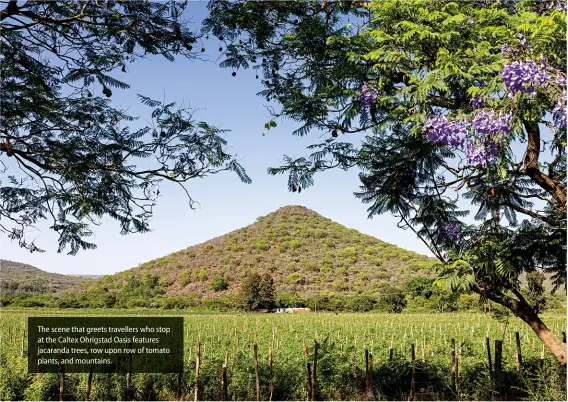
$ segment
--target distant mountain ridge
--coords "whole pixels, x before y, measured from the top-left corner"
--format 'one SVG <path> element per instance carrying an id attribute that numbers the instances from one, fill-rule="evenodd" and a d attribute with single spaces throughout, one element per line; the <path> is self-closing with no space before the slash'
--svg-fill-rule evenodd
<path id="1" fill-rule="evenodd" d="M 68 288 L 83 282 L 87 279 L 81 276 L 66 275 L 47 272 L 28 264 L 2 259 L 0 259 L 0 292 L 4 295 L 9 293 L 12 294 L 24 295 L 48 293 L 54 293 Z"/>
<path id="2" fill-rule="evenodd" d="M 255 223 L 210 240 L 145 263 L 128 270 L 84 283 L 81 287 L 84 292 L 92 296 L 117 297 L 128 294 L 147 299 L 159 294 L 166 296 L 196 296 L 206 299 L 236 293 L 246 273 L 253 270 L 271 274 L 278 292 L 295 292 L 305 297 L 324 291 L 346 294 L 355 294 L 372 291 L 385 284 L 401 285 L 410 278 L 418 276 L 434 277 L 433 265 L 436 261 L 432 258 L 409 251 L 346 227 L 320 215 L 314 211 L 302 206 L 286 206 L 258 219 Z M 214 283 L 227 283 L 226 289 Z"/>

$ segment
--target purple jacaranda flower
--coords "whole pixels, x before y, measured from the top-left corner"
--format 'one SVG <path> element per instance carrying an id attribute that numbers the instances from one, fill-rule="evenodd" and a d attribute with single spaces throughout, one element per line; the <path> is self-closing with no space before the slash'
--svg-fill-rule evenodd
<path id="1" fill-rule="evenodd" d="M 499 115 L 493 110 L 481 110 L 474 115 L 472 119 L 472 124 L 476 131 L 484 137 L 489 138 L 493 137 L 500 133 L 505 135 L 511 131 L 512 127 L 511 125 L 512 113 L 507 113 L 499 112 Z"/>
<path id="2" fill-rule="evenodd" d="M 558 128 L 565 129 L 567 126 L 567 113 L 566 109 L 567 101 L 567 91 L 563 89 L 561 99 L 558 100 L 552 112 L 555 124 Z"/>
<path id="3" fill-rule="evenodd" d="M 426 135 L 429 140 L 456 148 L 460 147 L 463 143 L 463 139 L 467 133 L 467 124 L 461 121 L 449 121 L 445 115 L 437 114 L 428 117 L 425 122 L 424 127 Z"/>
<path id="4" fill-rule="evenodd" d="M 466 142 L 465 148 L 465 152 L 466 158 L 468 163 L 474 165 L 481 165 L 486 163 L 492 160 L 498 156 L 498 151 L 497 144 L 490 141 L 486 141 L 487 145 L 472 138 Z"/>
<path id="5" fill-rule="evenodd" d="M 358 98 L 364 105 L 369 106 L 375 103 L 379 93 L 378 89 L 366 82 L 364 82 L 359 90 L 359 94 Z"/>
<path id="6" fill-rule="evenodd" d="M 562 88 L 566 87 L 566 75 L 560 72 L 557 72 L 556 78 L 555 80 L 556 84 L 562 87 Z"/>
<path id="7" fill-rule="evenodd" d="M 461 235 L 461 230 L 459 224 L 456 222 L 448 222 L 440 225 L 439 230 L 441 235 L 453 241 L 456 241 L 460 239 Z"/>
<path id="8" fill-rule="evenodd" d="M 479 109 L 485 107 L 486 105 L 484 99 L 478 96 L 474 96 L 470 101 L 470 105 L 475 109 Z"/>
<path id="9" fill-rule="evenodd" d="M 528 93 L 531 98 L 536 96 L 536 87 L 547 87 L 551 77 L 548 71 L 549 69 L 548 65 L 542 63 L 539 65 L 533 60 L 527 59 L 524 61 L 516 61 L 506 64 L 503 69 L 502 78 L 509 92 L 509 97 L 514 97 L 518 91 Z"/>
<path id="10" fill-rule="evenodd" d="M 503 55 L 511 53 L 512 51 L 511 47 L 507 44 L 503 44 L 500 48 L 501 52 Z"/>

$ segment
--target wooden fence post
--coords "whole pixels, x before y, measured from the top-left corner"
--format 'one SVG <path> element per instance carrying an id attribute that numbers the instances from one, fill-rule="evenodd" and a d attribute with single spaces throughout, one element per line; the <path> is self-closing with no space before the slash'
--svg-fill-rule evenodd
<path id="1" fill-rule="evenodd" d="M 414 401 L 416 397 L 416 371 L 415 350 L 415 344 L 411 344 L 411 360 L 412 364 L 411 383 L 411 388 L 409 397 L 409 401 Z"/>
<path id="2" fill-rule="evenodd" d="M 503 344 L 502 340 L 495 340 L 495 355 L 494 364 L 495 376 L 494 374 L 495 379 L 495 383 L 496 399 L 501 401 L 502 396 L 501 391 L 502 393 L 502 344 Z"/>
<path id="3" fill-rule="evenodd" d="M 451 389 L 454 394 L 454 396 L 457 396 L 456 374 L 456 353 L 455 340 L 453 337 L 451 340 Z"/>
<path id="4" fill-rule="evenodd" d="M 128 370 L 126 376 L 126 383 L 127 381 L 126 390 L 126 396 L 127 401 L 132 399 L 131 394 L 131 384 L 132 356 L 131 352 L 129 353 L 128 364 Z M 132 350 L 132 342 L 128 345 L 130 346 L 130 350 Z"/>
<path id="5" fill-rule="evenodd" d="M 311 375 L 312 377 L 311 367 L 311 363 L 309 362 L 308 361 L 306 365 L 307 367 L 307 382 L 308 398 L 307 396 L 308 401 L 311 400 L 312 392 L 311 393 L 312 384 L 312 380 Z"/>
<path id="6" fill-rule="evenodd" d="M 269 351 L 269 401 L 272 401 L 274 387 L 273 384 L 273 352 L 271 348 Z"/>
<path id="7" fill-rule="evenodd" d="M 253 348 L 253 355 L 255 372 L 256 384 L 256 400 L 260 402 L 260 383 L 259 372 L 257 354 L 258 349 L 258 345 L 254 343 Z"/>
<path id="8" fill-rule="evenodd" d="M 89 371 L 86 396 L 86 401 L 89 401 L 90 399 L 90 395 L 92 386 L 92 382 L 93 376 L 94 366 L 91 366 Z"/>
<path id="9" fill-rule="evenodd" d="M 314 359 L 313 363 L 312 384 L 311 388 L 312 396 L 312 401 L 316 401 L 317 399 L 317 357 L 319 344 L 315 340 L 314 342 Z"/>
<path id="10" fill-rule="evenodd" d="M 63 401 L 64 390 L 65 386 L 65 365 L 63 361 L 64 358 L 65 360 L 65 356 L 63 353 L 63 357 L 60 366 L 60 377 L 59 396 L 59 401 Z"/>
<path id="11" fill-rule="evenodd" d="M 522 368 L 523 364 L 521 346 L 520 340 L 520 336 L 519 332 L 515 332 L 516 346 L 517 351 L 516 352 L 516 359 L 519 373 L 522 373 Z"/>
<path id="12" fill-rule="evenodd" d="M 227 365 L 223 363 L 222 370 L 222 399 L 223 401 L 227 401 L 229 400 L 228 396 L 227 371 Z"/>
<path id="13" fill-rule="evenodd" d="M 489 337 L 486 337 L 486 345 L 488 361 L 488 365 L 490 380 L 491 383 L 493 383 L 493 367 L 491 354 L 490 341 Z"/>
<path id="14" fill-rule="evenodd" d="M 369 392 L 369 353 L 368 349 L 365 349 L 365 373 L 366 387 L 365 389 L 367 396 Z"/>
<path id="15" fill-rule="evenodd" d="M 24 349 L 24 344 L 26 333 L 26 329 L 24 326 L 23 333 L 21 340 L 21 356 L 23 357 L 25 356 Z"/>
<path id="16" fill-rule="evenodd" d="M 178 382 L 177 386 L 178 390 L 178 397 L 181 401 L 183 398 L 183 359 L 182 361 L 182 366 L 178 374 Z"/>
<path id="17" fill-rule="evenodd" d="M 201 345 L 200 341 L 198 341 L 197 350 L 196 362 L 195 375 L 195 380 L 194 397 L 194 401 L 197 402 L 199 397 L 199 372 L 200 368 L 201 352 Z"/>
<path id="18" fill-rule="evenodd" d="M 371 400 L 374 400 L 375 398 L 374 388 L 373 379 L 373 355 L 371 352 L 369 355 L 369 380 L 370 396 Z"/>

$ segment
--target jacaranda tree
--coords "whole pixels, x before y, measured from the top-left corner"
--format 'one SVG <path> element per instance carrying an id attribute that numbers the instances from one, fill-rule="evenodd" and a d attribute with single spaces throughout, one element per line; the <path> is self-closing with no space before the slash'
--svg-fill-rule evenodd
<path id="1" fill-rule="evenodd" d="M 275 103 L 273 120 L 286 117 L 302 123 L 295 135 L 305 135 L 314 130 L 330 132 L 328 137 L 309 147 L 309 158 L 284 157 L 284 165 L 268 170 L 272 174 L 289 173 L 289 189 L 296 192 L 312 185 L 315 173 L 335 168 L 360 168 L 361 191 L 355 195 L 369 205 L 370 216 L 389 212 L 400 219 L 399 227 L 413 231 L 441 262 L 437 284 L 455 291 L 474 292 L 506 307 L 529 325 L 561 363 L 566 364 L 566 346 L 547 327 L 520 291 L 520 273 L 541 270 L 551 273 L 556 288 L 566 283 L 566 3 L 559 1 L 501 1 L 379 0 L 369 3 L 340 1 L 306 2 L 210 2 L 206 29 L 228 43 L 223 67 L 260 69 L 265 89 L 260 95 Z M 364 132 L 364 138 L 352 136 Z"/>
<path id="2" fill-rule="evenodd" d="M 159 181 L 166 180 L 184 186 L 185 181 L 232 169 L 246 182 L 250 180 L 235 159 L 227 153 L 223 130 L 195 120 L 190 109 L 170 103 L 162 103 L 140 95 L 141 102 L 149 108 L 147 116 L 141 116 L 150 124 L 134 126 L 135 118 L 112 104 L 113 90 L 126 90 L 130 87 L 120 78 L 127 75 L 129 64 L 149 55 L 160 55 L 173 62 L 176 55 L 181 59 L 194 59 L 202 51 L 201 34 L 190 31 L 186 16 L 182 16 L 187 3 L 113 0 L 21 1 L 12 0 L 1 5 L 0 20 L 2 25 L 0 66 L 1 80 L 0 163 L 0 230 L 31 251 L 42 251 L 29 239 L 35 234 L 29 230 L 40 221 L 49 220 L 52 229 L 59 234 L 59 251 L 69 248 L 69 254 L 96 246 L 84 239 L 92 234 L 90 228 L 106 216 L 119 221 L 122 234 L 147 231 L 157 197 Z M 190 205 L 194 202 L 188 194 Z"/>

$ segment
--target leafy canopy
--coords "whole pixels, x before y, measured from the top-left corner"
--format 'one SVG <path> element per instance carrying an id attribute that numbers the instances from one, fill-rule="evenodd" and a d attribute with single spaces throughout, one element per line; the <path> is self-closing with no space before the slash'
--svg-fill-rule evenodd
<path id="1" fill-rule="evenodd" d="M 171 61 L 177 56 L 189 59 L 196 59 L 202 34 L 191 32 L 182 17 L 187 2 L 96 1 L 71 0 L 62 2 L 42 1 L 13 2 L 8 2 L 0 12 L 3 33 L 1 39 L 2 111 L 0 131 L 0 230 L 31 251 L 43 251 L 30 240 L 30 229 L 42 220 L 49 220 L 52 229 L 59 234 L 59 251 L 69 248 L 69 254 L 96 247 L 85 239 L 91 235 L 91 225 L 98 225 L 102 217 L 111 217 L 119 222 L 122 234 L 149 231 L 149 221 L 159 193 L 158 184 L 165 180 L 183 186 L 189 180 L 228 170 L 235 171 L 244 182 L 251 182 L 235 158 L 228 153 L 222 129 L 194 120 L 191 108 L 156 101 L 140 94 L 139 99 L 148 109 L 148 125 L 135 125 L 135 118 L 111 103 L 113 91 L 130 89 L 120 76 L 127 73 L 129 64 L 149 55 L 160 55 Z M 190 205 L 194 202 L 188 194 Z"/>
<path id="2" fill-rule="evenodd" d="M 508 290 L 519 290 L 519 273 L 540 267 L 553 273 L 557 287 L 566 281 L 566 128 L 565 119 L 566 15 L 561 3 L 521 1 L 394 1 L 354 2 L 210 2 L 211 15 L 205 24 L 213 33 L 232 41 L 222 66 L 258 68 L 264 75 L 265 90 L 259 94 L 280 105 L 273 118 L 290 118 L 303 124 L 294 134 L 303 136 L 316 129 L 329 132 L 329 137 L 309 147 L 309 157 L 285 157 L 283 166 L 269 169 L 270 174 L 288 173 L 291 192 L 311 186 L 316 173 L 335 168 L 360 168 L 361 190 L 355 195 L 370 205 L 369 216 L 390 212 L 400 219 L 399 227 L 412 230 L 443 263 L 442 282 L 454 289 L 475 290 L 487 296 L 501 295 Z M 466 203 L 470 203 L 480 224 L 469 224 Z M 354 133 L 366 133 L 360 145 L 345 136 Z"/>

